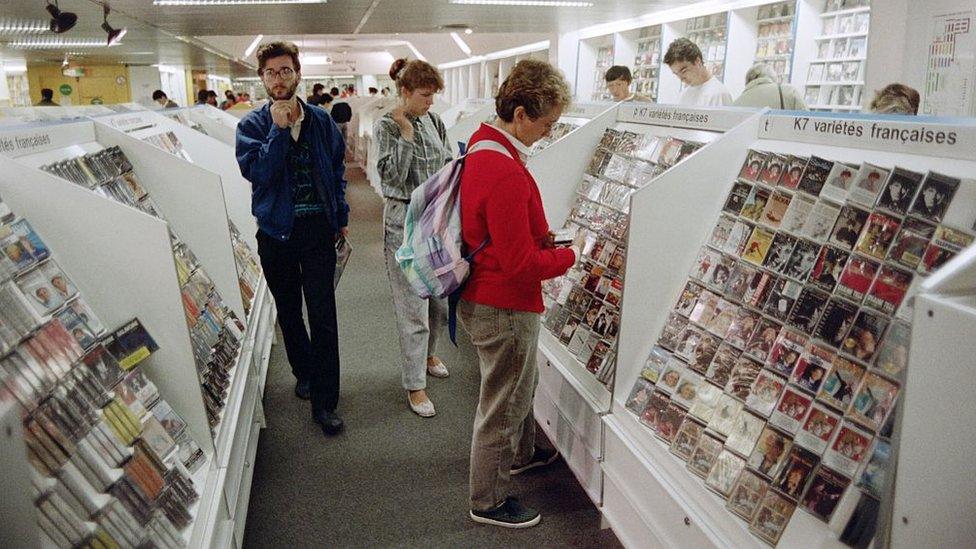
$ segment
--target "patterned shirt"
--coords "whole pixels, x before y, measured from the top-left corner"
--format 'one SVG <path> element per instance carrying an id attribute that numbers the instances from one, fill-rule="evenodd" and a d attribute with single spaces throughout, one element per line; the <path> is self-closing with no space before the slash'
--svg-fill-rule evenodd
<path id="1" fill-rule="evenodd" d="M 408 141 L 402 138 L 397 124 L 389 112 L 377 121 L 374 126 L 374 136 L 378 143 L 377 168 L 380 175 L 383 197 L 408 201 L 413 190 L 442 168 L 453 156 L 447 140 L 446 129 L 440 118 L 430 111 L 423 116 L 416 118 L 410 118 L 414 131 L 413 141 Z"/>
<path id="2" fill-rule="evenodd" d="M 299 134 L 297 140 L 293 140 L 290 144 L 286 159 L 293 184 L 293 200 L 295 216 L 301 217 L 325 212 L 325 206 L 316 188 L 312 172 L 314 165 L 311 155 L 311 148 L 307 133 L 307 126 L 300 126 Z"/>

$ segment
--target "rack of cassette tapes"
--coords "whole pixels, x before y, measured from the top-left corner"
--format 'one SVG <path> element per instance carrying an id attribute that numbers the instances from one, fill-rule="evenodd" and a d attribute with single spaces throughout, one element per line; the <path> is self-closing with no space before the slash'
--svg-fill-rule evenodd
<path id="1" fill-rule="evenodd" d="M 190 476 L 204 463 L 203 452 L 187 431 L 184 419 L 163 400 L 138 365 L 158 347 L 137 319 L 108 333 L 42 239 L 25 219 L 15 217 L 0 199 L 0 386 L 0 398 L 20 403 L 29 462 L 32 466 L 33 499 L 38 511 L 38 525 L 49 542 L 40 545 L 62 547 L 181 547 L 186 545 L 182 533 L 191 522 L 190 506 L 199 498 Z"/>
<path id="2" fill-rule="evenodd" d="M 228 223 L 232 242 L 240 289 L 242 295 L 245 313 L 249 315 L 254 297 L 262 276 L 261 268 L 255 253 L 245 241 L 234 223 L 228 219 Z M 192 162 L 189 154 L 177 136 L 172 131 L 168 131 L 146 137 L 142 139 L 176 156 Z"/>
<path id="3" fill-rule="evenodd" d="M 244 326 L 227 306 L 190 248 L 177 237 L 171 227 L 170 232 L 186 317 L 191 336 L 194 358 L 203 389 L 204 400 L 211 429 L 214 433 L 220 421 L 230 381 L 231 371 L 235 366 L 243 337 Z M 97 193 L 157 217 L 162 218 L 150 195 L 142 186 L 124 152 L 118 147 L 110 147 L 102 150 L 44 166 L 43 170 L 90 189 Z"/>
<path id="4" fill-rule="evenodd" d="M 576 201 L 562 230 L 574 233 L 580 230 L 585 232 L 586 243 L 583 255 L 565 276 L 547 281 L 543 286 L 546 309 L 544 325 L 590 373 L 606 386 L 612 381 L 616 362 L 616 346 L 620 317 L 620 304 L 623 287 L 623 270 L 626 257 L 626 235 L 629 224 L 630 195 L 700 147 L 701 143 L 674 138 L 649 135 L 607 128 L 577 189 Z"/>
<path id="5" fill-rule="evenodd" d="M 946 224 L 946 213 L 961 182 L 957 177 L 931 172 L 924 174 L 892 166 L 861 165 L 750 150 L 711 235 L 702 249 L 626 404 L 707 486 L 727 501 L 727 509 L 747 522 L 752 533 L 775 545 L 797 507 L 828 523 L 842 497 L 852 485 L 860 489 L 858 506 L 876 510 L 891 481 L 889 463 L 893 413 L 908 364 L 913 287 L 974 240 L 972 233 Z"/>

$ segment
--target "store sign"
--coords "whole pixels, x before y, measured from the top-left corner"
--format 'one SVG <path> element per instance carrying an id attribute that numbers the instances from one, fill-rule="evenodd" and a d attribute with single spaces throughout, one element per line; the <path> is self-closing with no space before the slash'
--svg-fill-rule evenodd
<path id="1" fill-rule="evenodd" d="M 574 103 L 562 112 L 562 116 L 573 117 L 577 117 L 591 119 L 606 111 L 613 106 L 613 103 L 607 102 L 598 102 L 596 103 Z"/>
<path id="2" fill-rule="evenodd" d="M 72 124 L 53 124 L 30 129 L 18 129 L 10 132 L 0 133 L 0 153 L 10 157 L 16 157 L 70 146 L 74 144 L 83 143 L 95 140 L 94 126 L 90 121 Z"/>
<path id="3" fill-rule="evenodd" d="M 59 91 L 62 96 L 70 96 L 73 91 L 73 88 L 68 84 L 63 84 L 59 87 Z"/>
<path id="4" fill-rule="evenodd" d="M 765 115 L 760 124 L 760 138 L 765 139 L 797 141 L 831 146 L 863 148 L 919 155 L 923 155 L 971 160 L 976 160 L 976 123 L 945 124 L 945 120 L 929 121 L 923 118 L 902 117 L 898 120 L 866 117 L 862 118 L 845 118 L 838 116 L 801 116 Z"/>
<path id="5" fill-rule="evenodd" d="M 752 109 L 730 108 L 719 109 L 686 107 L 670 105 L 661 105 L 639 102 L 621 104 L 618 116 L 618 122 L 626 122 L 715 131 L 727 131 L 754 115 L 757 111 Z"/>
<path id="6" fill-rule="evenodd" d="M 130 132 L 142 129 L 150 128 L 156 126 L 153 121 L 145 119 L 142 115 L 138 114 L 127 113 L 123 115 L 113 115 L 104 117 L 100 117 L 100 120 L 105 121 L 111 126 L 125 132 Z"/>

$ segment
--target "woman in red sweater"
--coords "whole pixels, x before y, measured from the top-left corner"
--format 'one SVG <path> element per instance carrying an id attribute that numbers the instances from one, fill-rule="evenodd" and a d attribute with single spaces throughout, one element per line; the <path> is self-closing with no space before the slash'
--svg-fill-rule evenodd
<path id="1" fill-rule="evenodd" d="M 525 166 L 530 145 L 548 134 L 571 99 L 569 88 L 561 74 L 546 62 L 528 60 L 519 62 L 502 85 L 495 100 L 498 120 L 494 126 L 483 124 L 470 139 L 469 147 L 482 140 L 497 141 L 509 154 L 487 149 L 468 156 L 460 183 L 462 235 L 468 249 L 475 249 L 488 239 L 488 245 L 476 255 L 458 309 L 459 317 L 478 353 L 481 373 L 480 399 L 475 418 L 470 467 L 470 516 L 474 521 L 512 528 L 530 527 L 540 522 L 540 512 L 523 506 L 510 495 L 510 475 L 555 461 L 557 452 L 536 447 L 532 403 L 537 380 L 536 356 L 542 306 L 541 281 L 562 275 L 574 264 L 578 251 L 571 248 L 554 249 L 537 184 Z"/>

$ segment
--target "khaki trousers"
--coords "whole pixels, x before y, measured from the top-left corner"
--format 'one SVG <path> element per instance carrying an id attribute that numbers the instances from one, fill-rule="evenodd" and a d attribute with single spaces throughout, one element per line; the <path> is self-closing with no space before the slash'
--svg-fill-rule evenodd
<path id="1" fill-rule="evenodd" d="M 470 505 L 473 510 L 484 511 L 492 509 L 504 501 L 510 495 L 510 470 L 514 462 L 525 463 L 533 456 L 535 441 L 535 422 L 532 410 L 533 398 L 538 379 L 536 360 L 540 323 L 539 314 L 492 307 L 461 300 L 458 307 L 458 316 L 478 353 L 481 377 L 479 401 L 475 417 L 470 462 Z"/>

